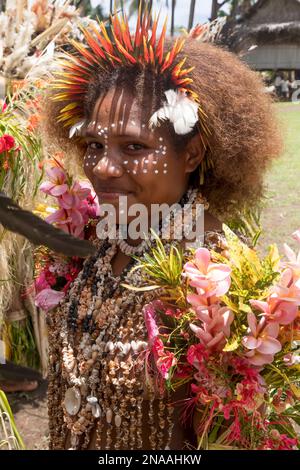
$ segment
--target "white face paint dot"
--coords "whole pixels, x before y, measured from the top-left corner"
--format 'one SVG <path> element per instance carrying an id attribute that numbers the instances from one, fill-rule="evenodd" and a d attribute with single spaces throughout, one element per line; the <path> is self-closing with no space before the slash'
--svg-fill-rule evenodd
<path id="1" fill-rule="evenodd" d="M 109 129 L 106 127 L 103 129 L 106 131 Z"/>
<path id="2" fill-rule="evenodd" d="M 130 170 L 127 169 L 127 173 L 130 173 Z"/>
<path id="3" fill-rule="evenodd" d="M 147 159 L 146 158 L 145 163 L 148 163 L 150 161 Z"/>
<path id="4" fill-rule="evenodd" d="M 146 126 L 146 124 L 142 124 L 142 128 L 145 128 Z"/>
<path id="5" fill-rule="evenodd" d="M 156 165 L 157 163 L 157 161 L 153 161 L 153 164 Z"/>
<path id="6" fill-rule="evenodd" d="M 144 168 L 143 173 L 147 173 L 147 169 L 146 171 Z"/>
<path id="7" fill-rule="evenodd" d="M 163 173 L 166 174 L 167 172 L 167 170 L 163 170 Z"/>
<path id="8" fill-rule="evenodd" d="M 114 128 L 115 126 L 114 122 L 113 124 L 112 122 L 111 127 Z"/>
<path id="9" fill-rule="evenodd" d="M 167 167 L 167 163 L 164 163 L 164 167 Z"/>
<path id="10" fill-rule="evenodd" d="M 166 152 L 164 151 L 163 150 L 162 155 L 166 155 Z"/>
<path id="11" fill-rule="evenodd" d="M 159 141 L 163 141 L 164 139 L 161 137 L 159 137 Z"/>
<path id="12" fill-rule="evenodd" d="M 158 170 L 155 170 L 156 175 L 158 172 Z"/>
<path id="13" fill-rule="evenodd" d="M 163 150 L 166 150 L 168 148 L 165 146 L 163 146 Z"/>
<path id="14" fill-rule="evenodd" d="M 132 125 L 135 125 L 137 123 L 133 120 L 131 121 Z"/>
<path id="15" fill-rule="evenodd" d="M 123 125 L 123 121 L 119 121 L 119 124 L 122 125 Z"/>
<path id="16" fill-rule="evenodd" d="M 134 160 L 134 163 L 137 164 L 138 164 L 138 160 Z"/>
<path id="17" fill-rule="evenodd" d="M 136 170 L 133 170 L 133 174 L 136 175 L 137 171 L 136 173 Z"/>
<path id="18" fill-rule="evenodd" d="M 128 161 L 124 161 L 125 166 L 127 163 L 128 165 Z"/>
<path id="19" fill-rule="evenodd" d="M 102 126 L 100 125 L 98 125 L 98 129 L 101 129 Z"/>
<path id="20" fill-rule="evenodd" d="M 161 152 L 159 150 L 155 150 L 155 153 L 158 154 Z"/>

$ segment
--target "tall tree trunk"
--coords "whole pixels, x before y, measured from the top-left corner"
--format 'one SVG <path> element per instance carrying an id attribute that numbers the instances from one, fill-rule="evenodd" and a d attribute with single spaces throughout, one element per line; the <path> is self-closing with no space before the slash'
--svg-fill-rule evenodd
<path id="1" fill-rule="evenodd" d="M 212 21 L 216 19 L 218 15 L 219 6 L 218 4 L 218 0 L 212 0 L 211 15 L 211 16 L 210 20 Z"/>
<path id="2" fill-rule="evenodd" d="M 175 16 L 176 0 L 172 0 L 171 18 L 171 36 L 174 36 L 174 30 Z"/>
<path id="3" fill-rule="evenodd" d="M 194 16 L 196 0 L 191 0 L 190 7 L 189 19 L 188 30 L 189 32 L 192 29 L 194 20 Z"/>

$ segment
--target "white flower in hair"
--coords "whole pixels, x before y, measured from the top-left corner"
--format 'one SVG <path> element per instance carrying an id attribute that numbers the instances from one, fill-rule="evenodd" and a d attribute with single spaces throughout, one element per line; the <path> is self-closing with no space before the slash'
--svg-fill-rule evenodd
<path id="1" fill-rule="evenodd" d="M 173 123 L 175 132 L 180 135 L 188 134 L 194 127 L 198 120 L 198 104 L 187 96 L 184 92 L 168 89 L 165 93 L 167 100 L 159 110 L 152 115 L 149 121 L 149 127 L 152 128 L 160 125 L 160 121 L 168 120 Z"/>
<path id="2" fill-rule="evenodd" d="M 78 122 L 71 127 L 69 131 L 69 138 L 71 138 L 75 135 L 78 135 L 79 132 L 85 123 L 85 119 Z"/>

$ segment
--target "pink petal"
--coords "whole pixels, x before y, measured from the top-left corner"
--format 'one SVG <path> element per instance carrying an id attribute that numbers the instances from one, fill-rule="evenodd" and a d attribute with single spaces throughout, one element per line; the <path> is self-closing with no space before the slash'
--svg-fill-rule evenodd
<path id="1" fill-rule="evenodd" d="M 196 307 L 205 305 L 205 303 L 202 297 L 196 294 L 188 294 L 186 298 L 188 302 L 192 305 Z"/>
<path id="2" fill-rule="evenodd" d="M 208 275 L 211 280 L 215 282 L 218 282 L 222 281 L 230 276 L 231 271 L 230 267 L 224 264 L 211 264 L 208 269 Z"/>
<path id="3" fill-rule="evenodd" d="M 63 209 L 60 209 L 56 211 L 48 216 L 47 216 L 45 220 L 49 223 L 66 223 L 71 220 L 67 215 Z"/>
<path id="4" fill-rule="evenodd" d="M 64 171 L 61 168 L 55 167 L 48 168 L 50 167 L 46 168 L 46 173 L 53 182 L 57 184 L 58 182 L 60 183 L 64 183 L 66 180 L 66 175 Z"/>
<path id="5" fill-rule="evenodd" d="M 257 349 L 257 351 L 263 354 L 268 354 L 273 355 L 278 352 L 282 349 L 281 343 L 276 339 L 271 337 L 267 337 L 262 339 L 262 343 L 261 344 Z"/>
<path id="6" fill-rule="evenodd" d="M 242 344 L 248 349 L 253 350 L 257 348 L 261 343 L 261 339 L 256 339 L 255 337 L 251 336 L 244 336 L 242 340 Z"/>
<path id="7" fill-rule="evenodd" d="M 264 301 L 254 300 L 250 300 L 250 305 L 254 308 L 262 312 L 267 313 L 269 312 L 269 307 L 268 303 Z"/>
<path id="8" fill-rule="evenodd" d="M 194 334 L 206 344 L 208 342 L 212 339 L 212 336 L 199 327 L 193 324 L 191 324 L 189 325 Z"/>
<path id="9" fill-rule="evenodd" d="M 296 255 L 294 251 L 285 243 L 283 245 L 284 252 L 287 257 L 291 263 L 296 261 Z"/>
<path id="10" fill-rule="evenodd" d="M 207 343 L 207 347 L 210 348 L 214 347 L 215 346 L 221 341 L 225 339 L 223 332 L 221 332 L 217 334 L 212 340 Z"/>
<path id="11" fill-rule="evenodd" d="M 202 273 L 207 273 L 207 269 L 209 265 L 211 258 L 209 250 L 205 248 L 200 248 L 196 250 L 195 255 L 195 261 L 198 268 Z"/>
<path id="12" fill-rule="evenodd" d="M 256 366 L 261 366 L 267 364 L 272 363 L 274 359 L 274 356 L 272 355 L 262 354 L 256 351 L 248 351 L 250 352 L 246 353 L 246 357 L 248 358 L 249 363 L 250 363 Z"/>
<path id="13" fill-rule="evenodd" d="M 292 323 L 294 321 L 298 314 L 298 307 L 295 303 L 289 302 L 281 302 L 274 313 L 274 315 L 276 319 L 280 324 L 285 325 Z"/>
<path id="14" fill-rule="evenodd" d="M 215 291 L 215 295 L 218 297 L 220 297 L 226 294 L 228 291 L 230 287 L 231 281 L 230 276 L 229 278 L 223 281 L 218 282 Z"/>
<path id="15" fill-rule="evenodd" d="M 249 312 L 247 315 L 247 320 L 251 331 L 254 336 L 256 336 L 257 332 L 257 321 L 256 317 L 253 312 Z"/>
<path id="16" fill-rule="evenodd" d="M 63 185 L 54 186 L 51 191 L 51 195 L 55 197 L 61 196 L 63 194 L 67 191 L 68 191 L 68 186 L 65 184 L 61 184 Z"/>
<path id="17" fill-rule="evenodd" d="M 300 229 L 299 229 L 295 231 L 292 235 L 293 238 L 299 243 L 300 243 Z"/>
<path id="18" fill-rule="evenodd" d="M 278 338 L 277 337 L 279 333 L 279 324 L 274 321 L 271 321 L 271 322 L 267 324 L 264 330 L 264 334 L 271 337 L 276 338 Z"/>
<path id="19" fill-rule="evenodd" d="M 49 181 L 46 181 L 40 185 L 39 189 L 43 192 L 47 194 L 50 194 L 50 192 L 54 186 L 54 184 L 53 183 Z"/>
<path id="20" fill-rule="evenodd" d="M 279 282 L 279 285 L 282 287 L 289 287 L 290 284 L 293 278 L 293 273 L 292 269 L 288 268 L 282 272 Z"/>
<path id="21" fill-rule="evenodd" d="M 62 299 L 64 298 L 65 294 L 64 292 L 56 291 L 52 289 L 43 289 L 35 298 L 35 305 L 39 307 L 45 311 L 46 312 L 53 308 L 57 306 Z"/>

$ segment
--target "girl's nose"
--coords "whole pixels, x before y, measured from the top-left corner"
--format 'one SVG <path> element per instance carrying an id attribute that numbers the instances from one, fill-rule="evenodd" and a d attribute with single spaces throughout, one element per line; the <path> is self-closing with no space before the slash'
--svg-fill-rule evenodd
<path id="1" fill-rule="evenodd" d="M 98 178 L 103 179 L 108 179 L 112 177 L 118 177 L 122 176 L 123 172 L 123 169 L 121 165 L 115 161 L 113 161 L 106 156 L 105 156 L 97 163 L 98 164 L 94 167 L 93 172 Z"/>

